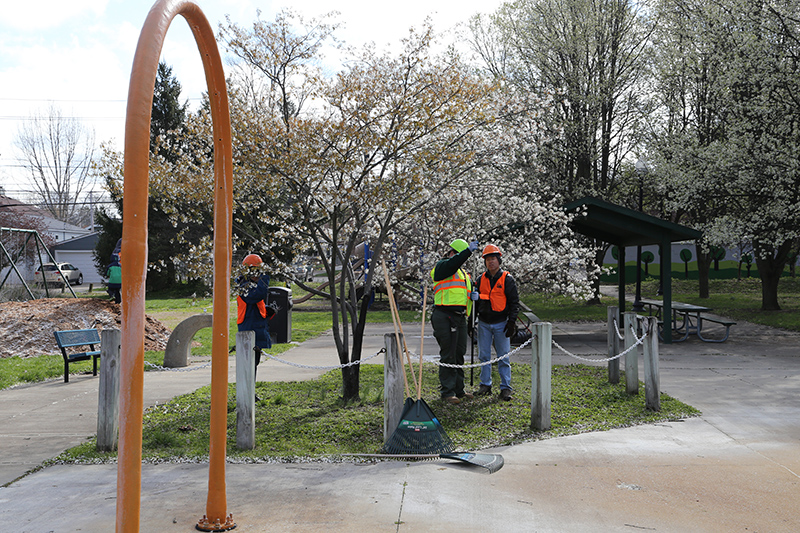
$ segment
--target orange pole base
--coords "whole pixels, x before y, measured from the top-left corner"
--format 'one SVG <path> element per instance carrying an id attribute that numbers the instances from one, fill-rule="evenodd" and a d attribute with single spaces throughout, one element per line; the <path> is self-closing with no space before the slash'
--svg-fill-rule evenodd
<path id="1" fill-rule="evenodd" d="M 229 514 L 224 524 L 222 524 L 218 518 L 212 525 L 205 514 L 196 526 L 196 529 L 200 531 L 215 532 L 222 532 L 231 530 L 237 527 L 233 520 L 232 514 Z"/>

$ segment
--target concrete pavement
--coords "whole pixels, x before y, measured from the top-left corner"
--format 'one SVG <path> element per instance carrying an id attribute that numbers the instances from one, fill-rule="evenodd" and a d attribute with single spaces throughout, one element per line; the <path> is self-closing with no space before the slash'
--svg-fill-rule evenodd
<path id="1" fill-rule="evenodd" d="M 661 388 L 664 392 L 704 411 L 700 418 L 538 441 L 496 450 L 505 456 L 505 468 L 489 476 L 481 470 L 444 461 L 360 463 L 232 464 L 227 465 L 227 507 L 241 531 L 534 531 L 543 532 L 624 531 L 800 531 L 800 512 L 797 505 L 800 486 L 800 335 L 748 324 L 737 324 L 726 343 L 710 344 L 696 340 L 660 347 Z M 0 483 L 7 483 L 26 470 L 95 433 L 98 378 L 80 375 L 67 384 L 52 382 L 0 391 L 0 477 Z M 0 489 L 0 531 L 111 532 L 115 527 L 116 465 L 73 466 L 63 465 L 40 470 Z M 141 531 L 191 531 L 204 513 L 209 465 L 197 464 L 143 465 Z M 151 404 L 209 383 L 208 368 L 189 372 L 148 372 L 145 379 L 146 403 Z M 605 328 L 602 324 L 555 324 L 554 340 L 574 354 L 605 354 Z M 308 365 L 334 365 L 332 337 L 325 335 L 289 350 L 282 358 Z M 259 379 L 305 379 L 321 372 L 267 361 L 259 369 Z M 370 326 L 363 355 L 370 355 L 383 346 L 383 334 L 392 330 L 391 325 Z M 554 351 L 554 364 L 582 362 Z M 425 339 L 426 354 L 436 353 L 436 341 Z M 420 342 L 408 327 L 410 347 Z"/>

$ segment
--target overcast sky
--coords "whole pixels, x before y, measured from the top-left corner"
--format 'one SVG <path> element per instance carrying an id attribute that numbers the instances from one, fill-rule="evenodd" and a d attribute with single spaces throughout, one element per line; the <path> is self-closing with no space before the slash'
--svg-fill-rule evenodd
<path id="1" fill-rule="evenodd" d="M 52 102 L 65 116 L 80 118 L 86 126 L 94 129 L 97 142 L 113 140 L 119 150 L 123 144 L 126 100 L 133 55 L 142 25 L 153 2 L 145 0 L 24 0 L 4 3 L 0 24 L 0 184 L 9 193 L 28 188 L 13 142 L 21 122 L 33 114 L 46 112 Z M 447 31 L 477 12 L 493 12 L 502 0 L 407 0 L 380 3 L 361 0 L 297 0 L 293 2 L 260 0 L 196 0 L 216 32 L 225 15 L 241 25 L 250 27 L 260 9 L 262 19 L 270 22 L 281 7 L 288 5 L 308 19 L 336 9 L 345 28 L 336 34 L 350 45 L 359 46 L 371 41 L 381 48 L 404 37 L 412 26 L 419 27 L 429 15 L 437 31 Z M 173 73 L 182 85 L 182 98 L 195 103 L 205 89 L 205 81 L 195 42 L 184 19 L 178 16 L 169 29 L 161 58 L 173 67 Z"/>

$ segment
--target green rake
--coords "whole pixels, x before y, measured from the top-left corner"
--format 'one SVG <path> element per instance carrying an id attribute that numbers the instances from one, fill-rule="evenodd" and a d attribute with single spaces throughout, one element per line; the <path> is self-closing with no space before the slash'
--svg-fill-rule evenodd
<path id="1" fill-rule="evenodd" d="M 382 454 L 403 455 L 422 455 L 452 453 L 454 449 L 454 444 L 426 402 L 422 399 L 413 400 L 407 397 L 399 424 L 391 436 L 386 442 L 381 450 Z"/>
<path id="2" fill-rule="evenodd" d="M 469 452 L 454 452 L 454 445 L 428 404 L 421 398 L 425 316 L 427 297 L 427 285 L 423 290 L 422 323 L 420 350 L 419 382 L 415 381 L 417 396 L 416 402 L 408 396 L 405 401 L 398 426 L 384 445 L 379 454 L 344 454 L 354 456 L 415 460 L 448 459 L 482 467 L 493 473 L 503 467 L 505 461 L 501 455 Z M 402 332 L 400 318 L 394 300 L 387 269 L 384 262 L 382 262 L 398 348 L 400 349 L 398 326 Z M 403 346 L 408 363 L 412 370 L 412 380 L 414 374 L 407 348 L 404 341 Z M 403 371 L 406 392 L 410 397 L 407 376 Z"/>
<path id="3" fill-rule="evenodd" d="M 398 339 L 398 349 L 404 349 L 417 393 L 416 401 L 409 397 L 406 398 L 398 426 L 382 448 L 381 452 L 387 454 L 433 454 L 450 453 L 454 451 L 453 443 L 428 405 L 421 397 L 422 349 L 422 340 L 420 352 L 420 379 L 417 383 L 404 337 L 402 348 Z M 398 327 L 402 331 L 399 314 L 395 302 L 387 269 L 384 262 L 382 263 L 396 336 L 398 336 Z M 427 286 L 425 286 L 423 297 L 423 314 L 422 323 L 424 328 L 425 307 L 427 302 Z M 405 381 L 407 395 L 410 396 L 405 370 L 403 374 Z"/>

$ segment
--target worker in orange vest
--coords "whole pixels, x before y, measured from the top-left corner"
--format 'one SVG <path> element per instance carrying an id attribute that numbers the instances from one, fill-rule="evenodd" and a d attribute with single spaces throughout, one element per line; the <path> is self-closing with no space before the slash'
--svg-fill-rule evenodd
<path id="1" fill-rule="evenodd" d="M 491 360 L 491 348 L 494 344 L 496 357 L 500 358 L 509 352 L 511 339 L 516 331 L 516 322 L 519 310 L 519 295 L 514 278 L 500 267 L 502 254 L 499 248 L 493 244 L 487 244 L 482 252 L 486 270 L 477 281 L 479 296 L 476 304 L 477 314 L 479 320 L 478 331 L 479 358 L 482 363 Z M 500 379 L 500 398 L 505 401 L 512 400 L 511 373 L 510 362 L 507 357 L 497 362 Z M 492 382 L 491 365 L 483 365 L 480 374 L 480 385 L 476 395 L 482 396 L 491 394 Z"/>
<path id="2" fill-rule="evenodd" d="M 242 264 L 247 268 L 247 272 L 238 279 L 237 314 L 238 331 L 255 331 L 255 361 L 256 371 L 261 359 L 261 351 L 271 347 L 271 339 L 269 333 L 268 321 L 275 315 L 275 310 L 268 305 L 269 289 L 269 276 L 262 272 L 263 261 L 258 254 L 249 254 L 244 259 Z"/>

